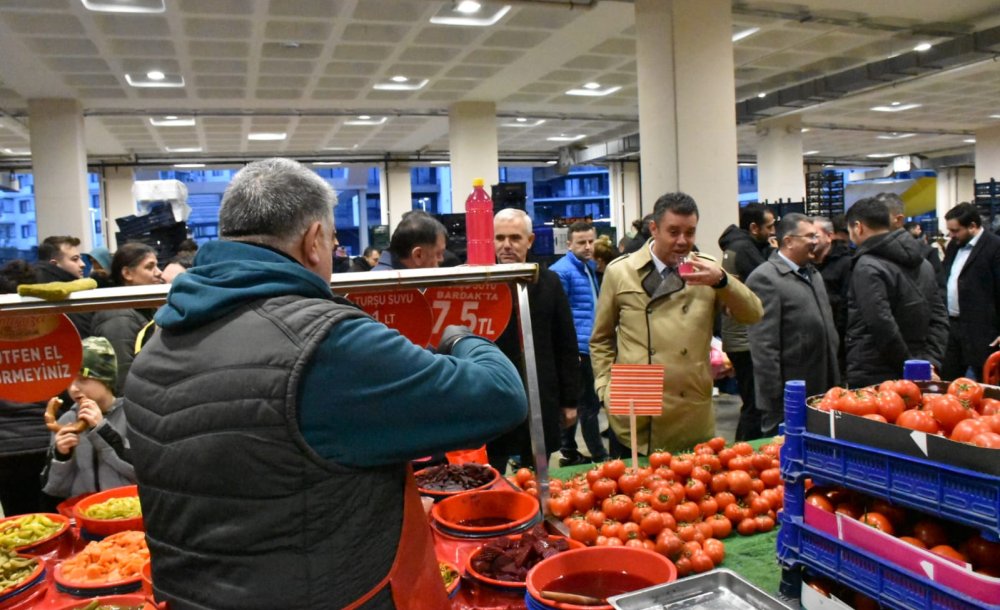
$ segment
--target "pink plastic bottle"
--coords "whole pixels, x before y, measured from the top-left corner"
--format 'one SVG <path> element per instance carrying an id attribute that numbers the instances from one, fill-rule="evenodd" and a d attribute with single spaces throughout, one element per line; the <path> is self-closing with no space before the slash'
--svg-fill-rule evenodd
<path id="1" fill-rule="evenodd" d="M 467 263 L 471 265 L 495 265 L 494 235 L 493 226 L 493 202 L 484 189 L 484 180 L 476 177 L 473 181 L 473 191 L 466 200 Z"/>

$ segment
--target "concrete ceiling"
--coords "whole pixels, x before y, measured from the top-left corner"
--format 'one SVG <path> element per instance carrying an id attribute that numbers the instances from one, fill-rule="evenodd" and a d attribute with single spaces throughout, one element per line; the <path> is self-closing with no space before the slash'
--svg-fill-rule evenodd
<path id="1" fill-rule="evenodd" d="M 0 163 L 29 149 L 27 99 L 39 97 L 79 98 L 84 109 L 88 152 L 94 157 L 168 159 L 273 154 L 320 156 L 447 154 L 448 106 L 462 100 L 489 100 L 497 102 L 499 145 L 504 156 L 552 156 L 564 144 L 549 137 L 584 136 L 577 144 L 597 143 L 637 132 L 638 117 L 633 4 L 628 2 L 549 0 L 516 3 L 494 26 L 473 28 L 431 24 L 430 19 L 453 3 L 435 0 L 166 0 L 166 11 L 158 14 L 97 13 L 86 10 L 80 0 L 0 0 Z M 739 101 L 905 52 L 922 42 L 936 43 L 1000 24 L 1000 1 L 812 0 L 797 3 L 734 0 L 733 34 L 758 29 L 734 44 L 736 94 Z M 880 153 L 933 155 L 969 151 L 974 130 L 997 124 L 1000 107 L 1000 61 L 981 62 L 926 74 L 799 110 L 804 124 L 803 149 L 824 160 L 853 160 Z M 185 79 L 183 88 L 137 88 L 129 85 L 125 76 L 142 77 L 152 69 Z M 622 88 L 606 97 L 574 97 L 564 93 L 589 81 Z M 758 137 L 752 124 L 738 128 L 740 157 L 754 156 Z M 396 75 L 427 84 L 414 92 L 375 89 Z M 195 118 L 194 126 L 154 126 L 149 119 L 169 115 Z M 871 107 L 895 102 L 922 104 L 917 109 L 893 113 L 872 112 Z M 249 132 L 286 132 L 283 142 L 249 142 Z M 360 115 L 369 115 L 374 125 L 349 125 Z M 502 6 L 485 2 L 485 12 Z"/>

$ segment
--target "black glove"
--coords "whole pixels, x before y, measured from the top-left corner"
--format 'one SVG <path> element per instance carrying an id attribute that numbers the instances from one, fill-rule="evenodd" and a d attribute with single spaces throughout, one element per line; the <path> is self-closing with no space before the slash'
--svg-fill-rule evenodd
<path id="1" fill-rule="evenodd" d="M 451 354 L 455 344 L 462 339 L 471 336 L 475 336 L 468 327 L 459 325 L 449 325 L 444 330 L 437 349 L 437 354 L 447 355 Z"/>

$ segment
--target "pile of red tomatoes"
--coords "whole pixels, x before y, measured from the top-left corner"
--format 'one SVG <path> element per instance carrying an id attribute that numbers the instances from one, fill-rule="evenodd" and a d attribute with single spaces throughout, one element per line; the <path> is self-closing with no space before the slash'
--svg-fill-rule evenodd
<path id="1" fill-rule="evenodd" d="M 849 390 L 839 387 L 831 388 L 814 406 L 825 411 L 834 410 L 931 434 L 938 434 L 953 440 L 988 448 L 1000 448 L 1000 400 L 984 397 L 984 387 L 968 377 L 951 381 L 946 394 L 923 393 L 914 382 L 907 380 L 886 381 L 876 387 Z"/>
<path id="2" fill-rule="evenodd" d="M 680 576 L 709 570 L 721 563 L 726 553 L 722 540 L 735 531 L 742 535 L 771 531 L 776 525 L 776 514 L 783 506 L 784 491 L 778 465 L 779 443 L 769 443 L 756 452 L 749 443 L 739 442 L 727 447 L 721 436 L 695 446 L 694 452 L 677 454 L 661 451 L 651 453 L 647 467 L 629 468 L 623 460 L 613 460 L 597 465 L 567 481 L 551 480 L 548 507 L 553 515 L 564 520 L 572 538 L 588 545 L 622 545 L 645 548 L 662 554 L 674 561 Z M 536 487 L 531 471 L 523 469 L 514 476 L 513 483 L 528 490 Z"/>

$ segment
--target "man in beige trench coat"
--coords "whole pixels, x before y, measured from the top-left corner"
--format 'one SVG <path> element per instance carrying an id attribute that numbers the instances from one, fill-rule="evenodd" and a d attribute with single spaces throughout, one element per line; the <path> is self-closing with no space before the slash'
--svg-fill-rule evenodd
<path id="1" fill-rule="evenodd" d="M 650 225 L 652 237 L 640 250 L 612 262 L 606 269 L 590 342 L 597 394 L 606 405 L 612 363 L 665 365 L 662 415 L 655 417 L 637 417 L 637 444 L 639 452 L 645 454 L 657 449 L 678 451 L 715 436 L 715 417 L 712 402 L 712 378 L 709 356 L 715 313 L 725 307 L 736 322 L 751 324 L 758 322 L 764 313 L 761 302 L 743 283 L 725 273 L 712 257 L 700 253 L 690 257 L 683 279 L 676 268 L 692 252 L 699 215 L 695 201 L 684 193 L 668 193 L 657 200 Z M 620 443 L 630 447 L 628 416 L 612 416 L 608 419 Z"/>

